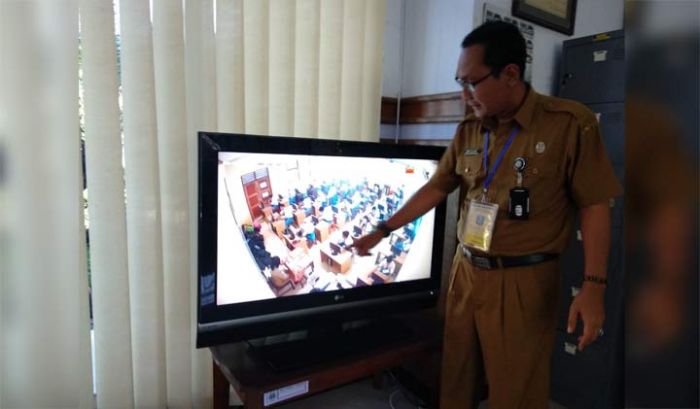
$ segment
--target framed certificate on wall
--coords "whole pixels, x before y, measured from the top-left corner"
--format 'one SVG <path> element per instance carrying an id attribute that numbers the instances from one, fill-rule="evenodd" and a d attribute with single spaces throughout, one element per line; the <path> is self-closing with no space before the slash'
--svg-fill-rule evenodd
<path id="1" fill-rule="evenodd" d="M 512 15 L 519 17 L 537 24 L 568 35 L 572 35 L 574 31 L 575 13 L 577 0 L 513 0 L 512 5 Z"/>

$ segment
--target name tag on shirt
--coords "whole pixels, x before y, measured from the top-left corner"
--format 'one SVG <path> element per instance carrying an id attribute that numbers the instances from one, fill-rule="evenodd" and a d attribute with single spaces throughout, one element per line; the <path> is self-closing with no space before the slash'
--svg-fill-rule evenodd
<path id="1" fill-rule="evenodd" d="M 467 156 L 476 156 L 480 154 L 481 153 L 481 149 L 477 148 L 467 148 L 466 150 L 465 148 L 464 155 Z"/>

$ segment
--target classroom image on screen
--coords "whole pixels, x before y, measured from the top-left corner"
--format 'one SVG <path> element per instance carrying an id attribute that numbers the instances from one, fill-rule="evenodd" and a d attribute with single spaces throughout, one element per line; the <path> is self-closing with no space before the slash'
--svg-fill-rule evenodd
<path id="1" fill-rule="evenodd" d="M 219 156 L 217 259 L 217 304 L 221 305 L 304 294 L 430 278 L 434 215 L 432 211 L 395 231 L 373 248 L 370 256 L 360 257 L 350 248 L 354 240 L 372 231 L 378 223 L 391 217 L 409 197 L 425 183 L 436 169 L 435 161 L 367 158 L 257 154 L 221 152 Z"/>

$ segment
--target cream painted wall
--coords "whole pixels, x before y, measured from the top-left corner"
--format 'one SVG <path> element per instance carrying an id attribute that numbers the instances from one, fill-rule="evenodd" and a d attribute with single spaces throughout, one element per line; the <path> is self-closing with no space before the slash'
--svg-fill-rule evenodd
<path id="1" fill-rule="evenodd" d="M 578 0 L 577 5 L 576 16 L 573 35 L 569 36 L 535 24 L 535 42 L 532 77 L 532 86 L 540 92 L 552 95 L 556 93 L 558 66 L 560 61 L 562 43 L 564 40 L 596 34 L 603 32 L 617 30 L 623 28 L 623 0 Z M 483 4 L 487 2 L 507 11 L 511 8 L 512 0 L 468 0 L 474 4 L 474 28 L 482 21 Z"/>
<path id="2" fill-rule="evenodd" d="M 402 69 L 402 93 L 404 97 L 455 91 L 457 87 L 453 80 L 461 41 L 465 34 L 472 28 L 473 14 L 473 0 L 404 0 L 406 9 L 405 14 L 405 25 L 403 41 L 404 63 Z"/>
<path id="3" fill-rule="evenodd" d="M 460 91 L 453 79 L 462 38 L 474 27 L 481 22 L 483 6 L 486 1 L 506 11 L 510 10 L 513 0 L 389 0 L 387 6 L 383 76 L 383 96 L 395 97 L 400 92 L 402 97 Z M 539 92 L 553 95 L 556 91 L 556 79 L 563 40 L 619 29 L 623 27 L 623 0 L 578 0 L 574 35 L 568 36 L 535 24 L 535 44 L 532 81 L 533 85 Z M 424 135 L 440 139 L 450 139 L 455 127 L 444 124 L 401 125 L 400 138 L 422 139 Z M 381 132 L 382 138 L 393 138 L 396 132 L 395 127 L 383 125 Z M 402 48 L 403 55 L 398 51 L 398 47 Z"/>
<path id="4" fill-rule="evenodd" d="M 462 39 L 471 29 L 480 23 L 485 0 L 388 0 L 387 4 L 382 95 L 395 97 L 399 91 L 405 97 L 459 91 L 453 79 Z M 623 0 L 578 0 L 574 35 L 568 36 L 535 24 L 535 49 L 532 83 L 541 92 L 552 93 L 556 82 L 555 78 L 562 41 L 569 39 L 622 28 Z M 507 11 L 511 8 L 512 0 L 488 0 L 489 3 Z M 400 53 L 397 47 L 402 47 L 404 64 Z M 402 19 L 405 5 L 405 19 Z"/>
<path id="5" fill-rule="evenodd" d="M 400 91 L 401 85 L 401 41 L 403 22 L 403 0 L 387 0 L 387 9 L 385 19 L 384 48 L 383 60 L 382 83 L 382 96 L 397 97 Z"/>

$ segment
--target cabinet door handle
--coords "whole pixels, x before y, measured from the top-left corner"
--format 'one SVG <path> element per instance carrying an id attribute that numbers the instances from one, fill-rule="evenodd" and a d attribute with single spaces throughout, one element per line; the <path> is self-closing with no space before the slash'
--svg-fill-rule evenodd
<path id="1" fill-rule="evenodd" d="M 575 76 L 571 73 L 565 73 L 562 78 L 561 84 L 562 86 L 566 85 L 567 80 L 569 80 L 573 78 Z"/>

